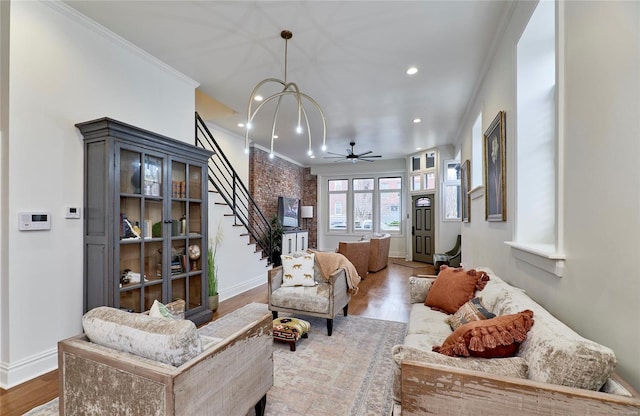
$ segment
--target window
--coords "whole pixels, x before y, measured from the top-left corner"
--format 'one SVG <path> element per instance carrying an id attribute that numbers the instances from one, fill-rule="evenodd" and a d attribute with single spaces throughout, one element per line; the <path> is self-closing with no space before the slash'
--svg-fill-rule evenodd
<path id="1" fill-rule="evenodd" d="M 460 165 L 459 161 L 454 161 L 450 160 L 445 162 L 444 166 L 443 183 L 444 220 L 460 220 L 461 216 L 460 180 Z"/>
<path id="2" fill-rule="evenodd" d="M 483 143 L 482 120 L 482 113 L 480 113 L 477 118 L 472 128 L 472 142 L 471 185 L 472 189 L 483 184 Z"/>
<path id="3" fill-rule="evenodd" d="M 348 179 L 328 179 L 328 231 L 361 233 L 374 232 L 386 232 L 400 234 L 402 229 L 402 176 L 386 177 L 379 177 L 373 176 L 365 178 L 360 177 Z M 421 176 L 417 176 L 419 182 Z"/>
<path id="4" fill-rule="evenodd" d="M 435 166 L 435 152 L 429 152 L 425 154 L 425 168 L 427 169 L 436 167 Z"/>
<path id="5" fill-rule="evenodd" d="M 373 204 L 374 179 L 353 179 L 353 196 L 354 200 L 353 207 L 353 231 L 372 230 Z"/>
<path id="6" fill-rule="evenodd" d="M 345 209 L 347 202 L 347 198 L 349 181 L 341 179 L 342 180 L 328 180 L 328 199 L 329 205 L 328 209 L 329 215 L 329 230 L 345 230 L 347 227 Z"/>
<path id="7" fill-rule="evenodd" d="M 558 191 L 558 172 L 562 170 L 562 158 L 557 157 L 558 151 L 562 146 L 562 137 L 557 128 L 559 107 L 557 103 L 563 94 L 557 83 L 557 79 L 563 79 L 563 66 L 556 61 L 556 45 L 563 44 L 562 18 L 556 34 L 556 11 L 562 12 L 563 2 L 540 1 L 537 5 L 517 44 L 516 53 L 516 122 L 516 201 L 514 241 L 507 242 L 516 258 L 559 276 L 563 274 L 565 258 L 559 224 L 562 211 L 555 208 L 561 203 L 562 192 Z"/>
<path id="8" fill-rule="evenodd" d="M 412 192 L 427 191 L 435 191 L 436 185 L 435 179 L 436 177 L 435 171 L 436 157 L 435 151 L 428 151 L 419 155 L 411 157 L 408 163 L 410 163 L 411 175 L 409 179 L 410 181 L 410 189 Z"/>
<path id="9" fill-rule="evenodd" d="M 555 229 L 556 225 L 555 212 L 556 177 L 555 156 L 555 83 L 556 79 L 555 44 L 555 2 L 539 2 L 517 45 L 517 197 L 516 240 L 522 243 L 555 245 Z"/>
<path id="10" fill-rule="evenodd" d="M 421 186 L 420 175 L 413 175 L 411 178 L 411 190 L 413 191 L 417 191 L 421 189 Z"/>
<path id="11" fill-rule="evenodd" d="M 430 172 L 425 174 L 425 185 L 426 183 L 425 189 L 428 190 L 435 190 L 436 185 L 435 176 L 435 172 Z"/>
<path id="12" fill-rule="evenodd" d="M 421 160 L 420 156 L 413 156 L 412 159 L 412 171 L 419 171 L 420 169 L 420 160 Z"/>
<path id="13" fill-rule="evenodd" d="M 390 177 L 388 178 L 379 178 L 379 189 L 380 194 L 379 199 L 380 215 L 379 230 L 385 232 L 400 232 L 401 218 L 401 199 L 402 177 Z"/>

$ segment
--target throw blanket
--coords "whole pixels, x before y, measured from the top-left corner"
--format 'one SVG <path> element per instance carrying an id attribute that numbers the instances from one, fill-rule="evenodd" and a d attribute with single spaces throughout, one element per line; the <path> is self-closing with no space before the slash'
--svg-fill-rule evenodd
<path id="1" fill-rule="evenodd" d="M 330 275 L 339 269 L 344 269 L 346 273 L 348 289 L 348 291 L 351 295 L 355 295 L 358 291 L 358 286 L 361 280 L 355 267 L 345 256 L 339 253 L 331 252 L 324 252 L 314 251 L 316 260 L 318 264 L 321 273 L 325 281 L 329 281 Z"/>

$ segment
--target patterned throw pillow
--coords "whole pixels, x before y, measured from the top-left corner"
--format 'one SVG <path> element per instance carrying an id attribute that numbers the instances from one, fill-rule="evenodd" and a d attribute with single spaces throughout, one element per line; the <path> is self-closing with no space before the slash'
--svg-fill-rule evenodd
<path id="1" fill-rule="evenodd" d="M 314 273 L 315 254 L 311 253 L 305 253 L 302 256 L 298 257 L 287 255 L 281 255 L 283 270 L 283 287 L 292 286 L 315 286 Z"/>
<path id="2" fill-rule="evenodd" d="M 482 304 L 479 298 L 475 298 L 461 306 L 455 314 L 446 318 L 446 322 L 450 325 L 454 332 L 459 327 L 469 322 L 494 318 L 496 315 L 488 311 Z"/>
<path id="3" fill-rule="evenodd" d="M 475 290 L 482 290 L 489 280 L 489 276 L 484 272 L 473 270 L 466 271 L 461 268 L 452 268 L 448 267 L 442 269 L 426 296 L 425 305 L 437 310 L 450 314 L 454 313 L 464 304 L 468 301 L 474 298 Z"/>
<path id="4" fill-rule="evenodd" d="M 149 316 L 152 317 L 174 319 L 174 317 L 167 307 L 156 299 L 153 303 L 149 311 Z"/>
<path id="5" fill-rule="evenodd" d="M 516 314 L 501 316 L 485 320 L 471 322 L 461 326 L 448 337 L 441 346 L 434 346 L 433 351 L 450 356 L 469 356 L 485 358 L 506 357 L 515 355 L 519 346 L 526 338 L 528 332 L 534 323 L 532 310 L 525 310 Z"/>

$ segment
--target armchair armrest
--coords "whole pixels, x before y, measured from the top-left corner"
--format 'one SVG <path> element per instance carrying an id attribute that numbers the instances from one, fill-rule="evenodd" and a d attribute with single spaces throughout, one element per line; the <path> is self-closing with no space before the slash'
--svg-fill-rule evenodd
<path id="1" fill-rule="evenodd" d="M 283 270 L 282 266 L 278 266 L 273 268 L 268 271 L 268 290 L 270 295 L 274 291 L 282 286 L 283 280 Z"/>
<path id="2" fill-rule="evenodd" d="M 546 414 L 585 414 L 629 415 L 640 413 L 640 397 L 627 397 L 581 389 L 568 387 L 469 370 L 459 369 L 441 365 L 421 363 L 406 360 L 402 362 L 401 376 L 402 380 L 402 415 L 424 415 L 425 413 L 443 415 L 468 415 L 489 414 L 498 416 L 507 415 L 531 416 Z"/>

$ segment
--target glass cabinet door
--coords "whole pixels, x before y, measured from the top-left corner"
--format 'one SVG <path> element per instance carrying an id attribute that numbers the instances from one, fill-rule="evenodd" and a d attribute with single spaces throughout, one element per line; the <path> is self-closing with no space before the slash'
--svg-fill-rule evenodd
<path id="1" fill-rule="evenodd" d="M 202 167 L 175 160 L 171 162 L 171 220 L 172 224 L 171 243 L 171 301 L 179 298 L 186 300 L 186 311 L 203 305 L 202 282 L 202 268 L 203 262 L 206 258 L 206 249 L 203 245 L 202 228 L 203 222 L 201 205 L 202 201 Z"/>
<path id="2" fill-rule="evenodd" d="M 135 312 L 142 312 L 149 309 L 155 299 L 163 301 L 163 258 L 162 254 L 163 220 L 162 178 L 164 158 L 159 157 L 121 148 L 119 162 L 120 173 L 119 206 L 118 222 L 116 225 L 120 239 L 116 254 L 119 259 L 118 304 L 120 308 Z"/>

